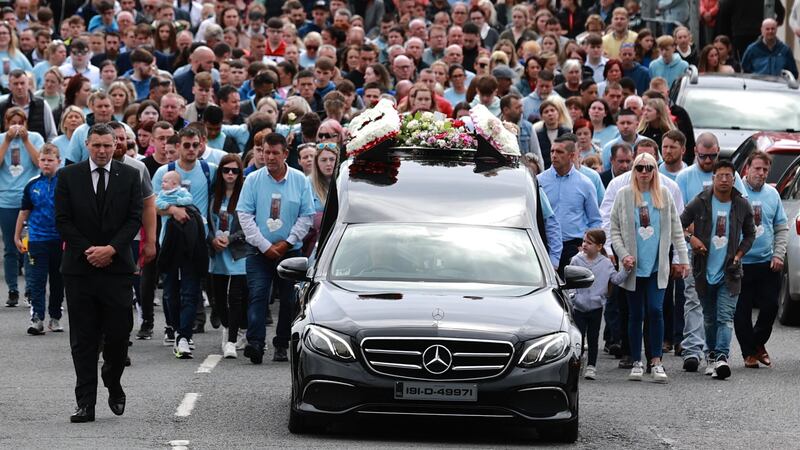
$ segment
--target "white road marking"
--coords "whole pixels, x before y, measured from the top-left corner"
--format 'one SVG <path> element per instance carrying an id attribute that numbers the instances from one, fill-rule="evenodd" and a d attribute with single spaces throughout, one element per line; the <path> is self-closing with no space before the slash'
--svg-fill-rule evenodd
<path id="1" fill-rule="evenodd" d="M 189 440 L 174 440 L 169 442 L 169 444 L 172 448 L 172 450 L 188 450 L 190 442 Z"/>
<path id="2" fill-rule="evenodd" d="M 194 407 L 197 400 L 202 394 L 197 393 L 186 393 L 181 403 L 178 407 L 176 411 L 175 416 L 180 417 L 188 417 L 191 413 Z"/>
<path id="3" fill-rule="evenodd" d="M 219 362 L 222 358 L 222 355 L 212 354 L 207 356 L 207 357 L 204 361 L 196 371 L 196 373 L 210 373 L 213 369 Z"/>

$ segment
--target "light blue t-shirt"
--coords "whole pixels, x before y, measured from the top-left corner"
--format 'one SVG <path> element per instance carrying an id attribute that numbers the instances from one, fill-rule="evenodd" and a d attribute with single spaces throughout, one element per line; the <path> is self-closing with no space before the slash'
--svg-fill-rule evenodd
<path id="1" fill-rule="evenodd" d="M 287 175 L 278 183 L 270 174 L 266 167 L 257 170 L 246 177 L 244 183 L 237 206 L 237 211 L 252 214 L 261 233 L 267 240 L 273 243 L 287 239 L 298 218 L 302 216 L 313 216 L 315 212 L 311 187 L 305 175 L 301 172 L 287 166 Z M 302 241 L 296 243 L 294 249 L 302 248 Z"/>
<path id="2" fill-rule="evenodd" d="M 619 137 L 619 133 L 618 129 L 616 125 L 610 125 L 599 131 L 594 131 L 593 136 L 592 142 L 600 148 L 602 149 L 607 143 Z"/>
<path id="3" fill-rule="evenodd" d="M 89 152 L 86 143 L 88 132 L 91 127 L 87 124 L 83 123 L 74 132 L 66 150 L 62 155 L 62 160 L 68 160 L 74 163 L 81 162 L 89 158 Z M 125 123 L 121 122 L 127 133 L 128 131 L 132 132 L 131 128 Z"/>
<path id="4" fill-rule="evenodd" d="M 642 192 L 643 204 L 634 207 L 634 214 L 636 230 L 637 253 L 636 258 L 636 277 L 648 277 L 658 270 L 657 263 L 658 259 L 660 235 L 660 211 L 653 206 L 650 192 Z"/>
<path id="5" fill-rule="evenodd" d="M 466 91 L 461 94 L 457 93 L 452 87 L 445 90 L 443 96 L 450 104 L 454 106 L 459 103 L 466 101 Z"/>
<path id="6" fill-rule="evenodd" d="M 596 190 L 597 194 L 598 205 L 602 204 L 603 199 L 605 194 L 605 188 L 603 184 L 602 180 L 599 174 L 593 169 L 589 167 L 581 165 L 578 170 L 587 177 L 591 181 L 594 186 Z"/>
<path id="7" fill-rule="evenodd" d="M 770 262 L 773 255 L 774 233 L 774 226 L 787 223 L 787 217 L 777 190 L 768 184 L 764 184 L 760 191 L 754 191 L 746 181 L 745 186 L 754 216 L 754 223 L 756 230 L 756 238 L 750 250 L 742 259 L 742 264 L 753 264 Z"/>
<path id="8" fill-rule="evenodd" d="M 603 147 L 601 157 L 603 165 L 603 170 L 611 170 L 611 161 L 612 147 L 618 143 L 625 142 L 621 136 L 617 136 L 617 137 L 606 143 Z M 631 146 L 632 148 L 644 137 L 637 133 L 636 138 L 634 142 Z"/>
<path id="9" fill-rule="evenodd" d="M 66 160 L 65 156 L 67 153 L 70 141 L 65 134 L 62 134 L 53 139 L 51 143 L 57 147 L 58 146 L 61 163 L 61 167 L 64 167 Z"/>
<path id="10" fill-rule="evenodd" d="M 671 179 L 672 181 L 676 181 L 677 176 L 680 171 L 675 173 L 669 171 L 666 167 L 666 163 L 662 161 L 659 165 L 659 172 L 664 175 Z M 682 163 L 682 170 L 687 167 L 686 163 Z"/>
<path id="11" fill-rule="evenodd" d="M 683 196 L 684 204 L 688 205 L 690 201 L 706 188 L 712 185 L 712 172 L 703 172 L 696 163 L 682 170 L 677 176 L 675 180 L 679 187 Z M 746 197 L 747 193 L 741 179 L 737 171 L 735 174 L 735 182 L 734 186 L 741 195 Z"/>
<path id="12" fill-rule="evenodd" d="M 39 170 L 34 163 L 20 138 L 13 138 L 3 159 L 0 163 L 0 208 L 10 208 L 17 209 L 21 207 L 23 192 L 26 185 L 31 179 L 39 174 Z M 35 148 L 40 149 L 44 144 L 44 140 L 41 135 L 32 131 L 28 131 L 29 139 Z M 5 139 L 7 133 L 0 133 L 0 143 Z"/>
<path id="13" fill-rule="evenodd" d="M 226 249 L 224 251 L 214 254 L 211 260 L 211 271 L 213 274 L 226 275 L 246 275 L 246 258 L 242 258 L 237 261 L 233 259 L 230 250 Z M 219 234 L 222 230 L 220 218 L 221 213 L 227 214 L 227 223 L 226 230 L 230 232 L 230 227 L 234 220 L 234 215 L 227 212 L 228 200 L 227 198 L 222 201 L 219 211 L 212 212 L 215 229 Z"/>
<path id="14" fill-rule="evenodd" d="M 729 237 L 729 228 L 731 201 L 725 202 L 718 201 L 716 197 L 712 195 L 712 221 L 711 238 L 709 242 L 707 267 L 706 274 L 707 282 L 712 285 L 718 284 L 723 280 L 725 271 L 725 262 Z"/>
<path id="15" fill-rule="evenodd" d="M 10 62 L 10 70 L 20 69 L 26 72 L 32 72 L 33 67 L 25 55 L 20 51 L 16 51 L 14 56 L 12 56 L 6 51 L 0 51 L 0 60 L 8 58 Z M 3 87 L 8 87 L 8 76 L 3 76 L 2 81 Z"/>
<path id="16" fill-rule="evenodd" d="M 38 62 L 33 68 L 32 71 L 36 82 L 36 86 L 43 89 L 44 83 L 44 74 L 53 66 L 46 60 Z"/>
<path id="17" fill-rule="evenodd" d="M 196 161 L 192 170 L 188 172 L 181 168 L 179 162 L 176 161 L 175 167 L 175 171 L 179 173 L 181 177 L 181 185 L 188 190 L 192 194 L 194 206 L 199 210 L 205 221 L 207 218 L 207 212 L 210 199 L 209 194 L 208 183 L 200 162 Z M 156 195 L 160 194 L 163 176 L 168 172 L 169 165 L 164 165 L 158 168 L 152 179 L 153 189 Z M 172 217 L 168 215 L 161 216 L 162 226 L 160 241 L 163 240 L 166 222 Z M 209 174 L 212 184 L 216 173 L 217 166 L 209 163 Z"/>

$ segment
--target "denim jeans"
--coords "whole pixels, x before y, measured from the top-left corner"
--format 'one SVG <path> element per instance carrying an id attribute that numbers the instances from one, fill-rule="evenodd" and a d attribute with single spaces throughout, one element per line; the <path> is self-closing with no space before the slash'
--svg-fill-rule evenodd
<path id="1" fill-rule="evenodd" d="M 663 313 L 664 289 L 658 289 L 658 272 L 648 277 L 636 277 L 636 290 L 628 294 L 628 311 L 629 315 L 628 326 L 630 353 L 632 361 L 641 361 L 643 325 L 646 313 L 649 322 L 648 333 L 648 341 L 650 353 L 649 357 L 658 358 L 662 357 L 662 349 L 664 329 Z"/>
<path id="2" fill-rule="evenodd" d="M 19 212 L 19 208 L 0 208 L 0 231 L 2 234 L 4 249 L 4 276 L 9 292 L 19 292 L 18 285 L 19 254 L 14 241 L 14 236 L 16 223 Z"/>
<path id="3" fill-rule="evenodd" d="M 588 357 L 587 364 L 594 366 L 597 364 L 598 352 L 598 345 L 600 329 L 600 325 L 603 317 L 603 307 L 585 312 L 573 309 L 573 317 L 577 326 L 581 332 L 584 339 L 588 341 Z"/>
<path id="4" fill-rule="evenodd" d="M 200 291 L 201 281 L 200 276 L 193 271 L 189 262 L 185 268 L 180 268 L 166 274 L 164 281 L 164 302 L 169 310 L 168 317 L 173 328 L 177 331 L 176 341 L 180 337 L 192 338 L 194 319 L 197 308 L 197 304 L 201 299 Z"/>
<path id="5" fill-rule="evenodd" d="M 743 265 L 744 275 L 742 281 L 742 289 L 739 295 L 734 320 L 736 337 L 739 342 L 743 357 L 755 356 L 759 346 L 764 346 L 771 336 L 773 324 L 778 312 L 779 306 L 780 272 L 775 272 L 770 269 L 770 262 Z M 752 310 L 757 306 L 759 310 L 755 326 L 752 321 Z"/>
<path id="6" fill-rule="evenodd" d="M 701 297 L 704 319 L 706 342 L 709 352 L 714 354 L 715 360 L 728 359 L 733 327 L 733 321 L 737 303 L 738 295 L 731 295 L 724 280 L 714 285 L 709 284 L 705 295 Z"/>
<path id="7" fill-rule="evenodd" d="M 684 309 L 684 318 L 683 339 L 681 343 L 683 350 L 683 360 L 692 357 L 702 361 L 707 350 L 705 347 L 706 339 L 703 315 L 703 308 L 696 290 L 694 277 L 691 272 L 684 280 L 684 294 L 685 298 Z M 689 251 L 690 267 L 691 267 L 692 250 Z"/>
<path id="8" fill-rule="evenodd" d="M 247 340 L 248 344 L 260 351 L 264 351 L 266 336 L 266 318 L 271 289 L 277 289 L 277 297 L 280 302 L 280 307 L 273 346 L 287 348 L 289 343 L 291 328 L 291 323 L 296 314 L 296 301 L 293 289 L 294 283 L 280 278 L 277 274 L 278 261 L 268 259 L 262 254 L 247 256 L 246 265 L 247 282 L 249 294 Z M 299 250 L 286 253 L 285 258 L 300 256 Z"/>
<path id="9" fill-rule="evenodd" d="M 50 285 L 49 307 L 48 311 L 51 319 L 61 319 L 62 315 L 61 307 L 64 299 L 64 287 L 60 269 L 62 254 L 61 240 L 51 240 L 49 241 L 30 241 L 28 247 L 28 257 L 30 262 L 27 273 L 27 286 L 31 292 L 32 318 L 37 317 L 41 320 L 45 320 L 45 305 L 48 277 Z"/>

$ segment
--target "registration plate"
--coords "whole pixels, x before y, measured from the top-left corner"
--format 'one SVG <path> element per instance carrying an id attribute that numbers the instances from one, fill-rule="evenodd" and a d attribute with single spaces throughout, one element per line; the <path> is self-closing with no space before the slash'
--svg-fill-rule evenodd
<path id="1" fill-rule="evenodd" d="M 473 402 L 477 401 L 477 384 L 441 383 L 396 382 L 395 386 L 394 399 L 404 400 L 454 401 L 467 402 Z"/>

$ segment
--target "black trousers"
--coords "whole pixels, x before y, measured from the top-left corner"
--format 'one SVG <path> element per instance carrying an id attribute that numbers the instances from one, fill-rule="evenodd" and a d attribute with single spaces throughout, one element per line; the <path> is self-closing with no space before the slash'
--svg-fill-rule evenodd
<path id="1" fill-rule="evenodd" d="M 133 304 L 133 275 L 102 274 L 86 276 L 64 275 L 64 282 L 69 315 L 71 351 L 77 379 L 75 390 L 77 405 L 82 406 L 92 406 L 96 403 L 98 350 L 100 343 L 104 338 L 102 377 L 104 384 L 112 394 L 120 394 L 122 389 L 120 381 L 125 366 L 129 336 L 133 326 L 132 308 Z"/>
<path id="2" fill-rule="evenodd" d="M 239 329 L 247 330 L 247 314 L 248 296 L 247 279 L 246 275 L 226 275 L 212 274 L 213 280 L 212 284 L 214 291 L 215 304 L 219 315 L 220 321 L 224 327 L 228 328 L 228 341 L 235 343 L 237 340 L 237 334 Z"/>
<path id="3" fill-rule="evenodd" d="M 563 277 L 563 271 L 565 266 L 569 265 L 570 261 L 580 250 L 583 240 L 582 238 L 563 241 L 563 246 L 561 256 L 559 261 L 559 265 L 558 270 L 559 275 Z"/>
<path id="4" fill-rule="evenodd" d="M 154 307 L 155 293 L 158 281 L 157 258 L 152 261 L 144 265 L 141 270 L 140 283 L 140 298 L 142 313 L 143 326 L 146 324 L 152 327 L 154 322 Z"/>
<path id="5" fill-rule="evenodd" d="M 741 289 L 736 308 L 734 319 L 735 333 L 744 357 L 756 355 L 758 347 L 765 345 L 770 338 L 779 307 L 780 272 L 775 272 L 770 269 L 770 262 L 765 263 L 743 265 L 744 272 Z M 752 313 L 754 306 L 760 307 L 755 326 L 752 322 Z"/>

